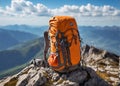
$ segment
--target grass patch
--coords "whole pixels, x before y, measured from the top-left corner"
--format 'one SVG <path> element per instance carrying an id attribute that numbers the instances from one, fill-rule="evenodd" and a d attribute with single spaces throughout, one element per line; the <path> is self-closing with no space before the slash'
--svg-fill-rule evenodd
<path id="1" fill-rule="evenodd" d="M 96 72 L 99 76 L 110 84 L 115 84 L 112 86 L 117 86 L 114 80 L 113 82 L 110 78 L 110 77 L 119 78 L 118 75 L 110 74 L 109 74 L 105 72 L 104 73 L 99 71 L 96 71 Z"/>
<path id="2" fill-rule="evenodd" d="M 107 81 L 111 80 L 109 78 L 109 74 L 98 71 L 95 72 L 103 79 Z"/>
<path id="3" fill-rule="evenodd" d="M 8 82 L 3 86 L 16 86 L 18 79 L 19 78 L 15 77 L 13 78 Z"/>

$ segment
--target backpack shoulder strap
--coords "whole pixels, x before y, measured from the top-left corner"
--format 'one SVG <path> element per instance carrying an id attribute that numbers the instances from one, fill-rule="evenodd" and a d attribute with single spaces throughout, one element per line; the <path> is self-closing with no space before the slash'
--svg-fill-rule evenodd
<path id="1" fill-rule="evenodd" d="M 44 60 L 47 64 L 47 60 L 46 55 L 48 51 L 49 47 L 49 40 L 48 35 L 48 31 L 45 31 L 44 34 Z"/>

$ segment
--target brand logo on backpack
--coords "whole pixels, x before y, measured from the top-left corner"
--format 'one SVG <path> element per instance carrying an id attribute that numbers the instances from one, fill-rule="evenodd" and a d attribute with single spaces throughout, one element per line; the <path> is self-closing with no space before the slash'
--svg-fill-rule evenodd
<path id="1" fill-rule="evenodd" d="M 73 26 L 74 25 L 73 22 L 70 22 L 70 26 Z"/>

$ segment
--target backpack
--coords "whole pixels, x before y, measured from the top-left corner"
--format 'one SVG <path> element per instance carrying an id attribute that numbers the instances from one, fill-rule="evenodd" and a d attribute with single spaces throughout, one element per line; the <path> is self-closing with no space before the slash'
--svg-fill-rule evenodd
<path id="1" fill-rule="evenodd" d="M 50 67 L 56 71 L 61 72 L 71 71 L 75 69 L 79 66 L 81 58 L 80 43 L 80 37 L 76 22 L 74 18 L 69 16 L 54 16 L 56 17 L 52 17 L 49 22 L 49 31 L 44 33 L 45 41 L 48 40 L 48 37 L 46 40 L 47 32 L 48 34 L 49 38 L 49 43 L 46 43 L 45 49 L 44 52 L 44 58 L 46 61 L 46 54 L 48 50 L 49 45 L 50 46 L 50 50 L 49 48 L 50 53 L 48 59 L 48 63 Z"/>

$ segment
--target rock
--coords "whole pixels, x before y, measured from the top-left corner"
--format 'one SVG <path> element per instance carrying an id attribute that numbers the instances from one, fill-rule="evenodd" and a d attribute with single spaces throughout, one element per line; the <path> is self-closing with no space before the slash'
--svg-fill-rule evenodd
<path id="1" fill-rule="evenodd" d="M 104 56 L 105 57 L 107 58 L 108 57 L 114 60 L 115 61 L 119 62 L 119 56 L 116 55 L 112 53 L 106 52 Z"/>
<path id="2" fill-rule="evenodd" d="M 95 48 L 96 47 L 86 45 L 86 47 L 85 45 L 82 49 L 82 57 L 86 65 L 87 66 L 95 70 L 99 76 L 107 81 L 110 85 L 117 86 L 119 81 L 119 75 L 118 77 L 119 72 L 118 74 L 119 68 L 119 56 L 116 55 L 106 51 L 107 50 L 103 50 Z M 88 68 L 87 69 L 88 71 Z M 93 77 L 93 74 L 92 75 Z"/>
<path id="3" fill-rule="evenodd" d="M 111 81 L 118 81 L 120 79 L 116 78 L 110 77 Z"/>
<path id="4" fill-rule="evenodd" d="M 58 86 L 63 85 L 63 82 L 66 81 L 62 78 L 61 78 L 55 82 L 52 83 L 51 86 L 53 85 L 54 86 Z M 49 85 L 50 85 L 50 84 L 49 83 Z"/>
<path id="5" fill-rule="evenodd" d="M 25 75 L 21 75 L 18 79 L 18 82 L 17 82 L 16 86 L 25 86 L 28 82 L 29 77 L 28 74 L 23 74 Z"/>
<path id="6" fill-rule="evenodd" d="M 17 74 L 16 77 L 14 74 L 14 76 L 16 79 L 13 80 L 12 82 L 16 81 L 17 78 L 17 81 L 16 84 L 12 85 L 13 86 L 42 86 L 40 85 L 47 86 L 80 86 L 78 85 L 83 86 L 87 85 L 89 86 L 90 83 L 95 84 L 96 81 L 99 85 L 101 83 L 106 84 L 103 86 L 109 86 L 108 84 L 106 85 L 107 82 L 102 79 L 97 75 L 95 71 L 88 67 L 81 67 L 69 73 L 59 74 L 61 73 L 56 72 L 49 68 L 48 68 L 40 67 L 42 68 L 37 68 L 40 70 L 33 69 L 35 68 L 30 68 L 26 74 L 26 70 L 24 74 L 23 71 L 21 75 L 21 73 L 19 73 L 20 75 Z M 0 86 L 4 86 L 6 83 L 4 83 L 3 82 L 5 81 L 8 79 L 4 79 L 6 80 L 2 80 L 4 81 L 2 82 L 3 84 Z M 12 83 L 9 81 L 8 80 L 7 85 L 8 83 Z"/>
<path id="7" fill-rule="evenodd" d="M 53 73 L 52 81 L 57 81 L 60 77 L 58 73 Z"/>
<path id="8" fill-rule="evenodd" d="M 86 45 L 87 46 L 82 47 L 82 50 L 81 55 L 84 56 L 88 56 L 88 53 L 85 52 L 89 52 L 90 46 Z"/>
<path id="9" fill-rule="evenodd" d="M 30 78 L 29 81 L 26 86 L 38 86 L 42 85 L 46 83 L 47 79 L 43 74 L 38 72 L 38 73 L 33 76 L 35 77 Z"/>
<path id="10" fill-rule="evenodd" d="M 45 67 L 46 64 L 45 63 L 43 59 L 34 59 L 30 61 L 30 64 L 33 64 L 35 68 L 36 67 Z"/>
<path id="11" fill-rule="evenodd" d="M 91 78 L 93 79 L 88 80 L 88 82 L 86 82 L 84 86 L 109 86 L 108 83 L 101 79 L 97 77 L 95 78 Z"/>
<path id="12" fill-rule="evenodd" d="M 0 81 L 0 86 L 5 86 L 3 85 L 10 81 L 12 77 L 8 76 L 10 77 L 5 78 L 1 80 Z"/>
<path id="13" fill-rule="evenodd" d="M 57 85 L 55 86 L 79 86 L 79 84 L 75 82 L 72 82 L 68 80 L 64 81 L 62 82 L 64 83 Z"/>
<path id="14" fill-rule="evenodd" d="M 84 71 L 79 70 L 75 71 L 69 74 L 68 80 L 73 81 L 71 82 L 83 83 L 84 83 L 84 82 L 87 78 L 87 72 L 85 71 Z"/>
<path id="15" fill-rule="evenodd" d="M 88 73 L 89 77 L 94 78 L 98 77 L 98 76 L 94 70 L 89 67 L 84 67 L 83 70 L 84 70 Z"/>

